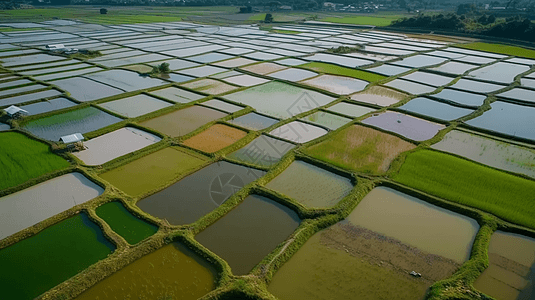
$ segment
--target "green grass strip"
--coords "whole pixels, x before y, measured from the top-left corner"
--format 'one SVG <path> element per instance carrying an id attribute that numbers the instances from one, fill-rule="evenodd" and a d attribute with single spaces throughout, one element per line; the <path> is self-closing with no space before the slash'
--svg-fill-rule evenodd
<path id="1" fill-rule="evenodd" d="M 474 50 L 478 50 L 496 53 L 531 58 L 535 58 L 535 50 L 528 49 L 520 47 L 500 44 L 485 43 L 479 42 L 473 42 L 475 43 L 463 44 L 459 44 L 455 46 L 459 47 Z"/>
<path id="2" fill-rule="evenodd" d="M 535 194 L 535 182 L 502 172 L 453 156 L 429 150 L 421 150 L 408 155 L 398 174 L 393 177 L 394 180 L 406 185 L 426 192 L 433 195 L 465 205 L 489 212 L 505 220 L 535 229 Z"/>
<path id="3" fill-rule="evenodd" d="M 365 71 L 339 66 L 333 64 L 318 62 L 311 62 L 299 66 L 299 67 L 307 69 L 318 72 L 344 76 L 365 80 L 369 82 L 376 82 L 388 78 L 385 76 Z"/>
<path id="4" fill-rule="evenodd" d="M 22 134 L 14 132 L 8 132 L 0 134 L 0 190 L 22 184 L 28 180 L 59 169 L 67 168 L 69 164 L 66 160 L 50 152 L 48 145 L 34 140 Z"/>

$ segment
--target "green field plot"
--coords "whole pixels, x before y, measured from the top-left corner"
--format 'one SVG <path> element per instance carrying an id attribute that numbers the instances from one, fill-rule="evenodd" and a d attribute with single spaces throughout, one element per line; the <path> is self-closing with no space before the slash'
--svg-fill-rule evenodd
<path id="1" fill-rule="evenodd" d="M 347 24 L 362 25 L 386 26 L 391 24 L 395 20 L 399 19 L 403 17 L 403 15 L 384 15 L 380 16 L 360 16 L 336 17 L 327 17 L 320 20 L 326 22 L 339 23 Z"/>
<path id="2" fill-rule="evenodd" d="M 13 132 L 0 133 L 0 190 L 22 184 L 28 180 L 56 170 L 68 167 L 69 163 L 62 158 L 50 152 L 48 145 L 29 138 L 22 134 Z"/>
<path id="3" fill-rule="evenodd" d="M 106 221 L 115 232 L 124 237 L 127 242 L 133 245 L 154 234 L 158 229 L 158 227 L 136 217 L 125 208 L 123 204 L 117 201 L 115 201 L 101 206 L 96 209 L 97 215 Z"/>
<path id="4" fill-rule="evenodd" d="M 317 62 L 312 62 L 305 64 L 299 66 L 299 67 L 307 69 L 318 72 L 331 74 L 344 76 L 351 77 L 364 80 L 371 82 L 376 82 L 387 78 L 386 76 L 364 71 L 338 66 L 333 64 Z"/>
<path id="5" fill-rule="evenodd" d="M 393 159 L 403 152 L 415 148 L 415 145 L 394 136 L 363 126 L 354 125 L 344 129 L 329 139 L 311 147 L 304 151 L 310 155 L 321 160 L 331 163 L 342 168 L 369 173 L 381 173 L 387 171 Z"/>
<path id="6" fill-rule="evenodd" d="M 429 150 L 421 150 L 408 155 L 398 174 L 394 175 L 393 179 L 408 186 L 413 187 L 442 198 L 489 212 L 507 221 L 530 227 L 535 229 L 535 209 L 534 200 L 535 182 L 491 169 L 463 159 Z"/>
<path id="7" fill-rule="evenodd" d="M 475 43 L 463 44 L 458 44 L 455 46 L 468 49 L 485 51 L 490 52 L 518 56 L 520 57 L 535 58 L 535 50 L 532 50 L 520 47 L 500 44 L 496 44 L 479 42 L 473 42 Z"/>

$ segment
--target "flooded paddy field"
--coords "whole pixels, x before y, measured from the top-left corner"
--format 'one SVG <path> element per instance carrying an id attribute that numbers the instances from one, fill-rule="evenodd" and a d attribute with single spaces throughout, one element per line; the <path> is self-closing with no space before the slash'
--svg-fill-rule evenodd
<path id="1" fill-rule="evenodd" d="M 138 218 L 128 211 L 122 203 L 117 201 L 111 202 L 101 206 L 96 209 L 96 214 L 106 222 L 112 229 L 114 231 L 123 237 L 129 244 L 133 245 L 154 234 L 158 229 L 158 227 L 144 220 Z"/>
<path id="2" fill-rule="evenodd" d="M 104 190 L 80 173 L 75 172 L 57 177 L 23 190 L 0 198 L 0 240 L 68 209 L 72 207 L 86 202 L 102 194 Z"/>
<path id="3" fill-rule="evenodd" d="M 120 299 L 146 299 L 154 297 L 158 299 L 168 297 L 180 297 L 175 299 L 192 300 L 197 299 L 215 288 L 216 273 L 215 267 L 186 247 L 178 242 L 174 242 L 137 260 L 98 283 L 76 298 L 78 300 L 107 299 L 111 294 Z"/>
<path id="4" fill-rule="evenodd" d="M 320 125 L 328 128 L 331 130 L 335 130 L 339 128 L 352 121 L 350 118 L 342 117 L 338 115 L 323 111 L 319 111 L 300 119 L 300 120 L 304 120 L 314 124 Z"/>
<path id="5" fill-rule="evenodd" d="M 397 137 L 366 127 L 357 125 L 353 125 L 339 132 L 330 139 L 312 146 L 305 150 L 306 153 L 316 158 L 346 169 L 354 170 L 369 173 L 379 173 L 386 172 L 389 168 L 391 162 L 401 153 L 415 148 L 416 146 Z"/>
<path id="6" fill-rule="evenodd" d="M 356 101 L 378 105 L 383 107 L 392 105 L 406 98 L 408 95 L 395 90 L 380 86 L 374 86 L 361 93 L 357 93 L 351 96 L 351 99 Z"/>
<path id="7" fill-rule="evenodd" d="M 491 237 L 488 253 L 489 257 L 489 266 L 474 283 L 475 288 L 497 299 L 504 300 L 531 299 L 535 296 L 535 285 L 533 279 L 535 276 L 535 239 L 517 234 L 509 233 L 500 231 L 496 231 Z"/>
<path id="8" fill-rule="evenodd" d="M 0 286 L 4 295 L 12 299 L 33 299 L 53 287 L 83 270 L 99 260 L 104 259 L 116 249 L 105 237 L 100 228 L 88 218 L 84 212 L 45 229 L 36 235 L 21 241 L 0 251 L 0 260 L 3 271 L 0 275 Z M 42 270 L 46 270 L 46 276 L 42 276 Z"/>
<path id="9" fill-rule="evenodd" d="M 172 137 L 176 137 L 185 135 L 206 124 L 213 121 L 227 116 L 227 114 L 210 108 L 196 105 L 183 109 L 148 120 L 140 123 L 140 125 L 152 128 Z"/>
<path id="10" fill-rule="evenodd" d="M 450 105 L 427 98 L 423 97 L 419 97 L 411 100 L 407 103 L 397 108 L 398 109 L 409 112 L 431 117 L 437 119 L 448 121 L 455 120 L 470 114 L 475 111 L 471 109 L 462 108 Z"/>
<path id="11" fill-rule="evenodd" d="M 241 188 L 251 182 L 263 176 L 266 172 L 223 161 L 219 161 L 208 166 L 184 178 L 163 190 L 137 202 L 137 206 L 146 212 L 161 219 L 166 219 L 170 224 L 177 225 L 192 223 L 201 217 L 215 209 Z"/>
<path id="12" fill-rule="evenodd" d="M 173 102 L 178 103 L 186 103 L 198 100 L 204 98 L 205 96 L 185 90 L 180 89 L 175 87 L 170 87 L 150 92 L 149 94 L 158 96 L 166 99 Z"/>
<path id="13" fill-rule="evenodd" d="M 230 94 L 223 96 L 227 99 L 253 107 L 258 111 L 277 118 L 288 118 L 303 112 L 326 104 L 336 99 L 314 91 L 307 90 L 280 82 L 270 82 L 265 84 L 253 87 L 246 90 Z"/>
<path id="14" fill-rule="evenodd" d="M 308 85 L 332 92 L 336 94 L 343 95 L 351 94 L 363 90 L 367 86 L 368 82 L 361 80 L 347 77 L 331 75 L 321 75 L 321 76 L 311 79 L 304 81 L 303 83 Z"/>
<path id="15" fill-rule="evenodd" d="M 417 199 L 388 188 L 379 187 L 372 190 L 346 219 L 312 236 L 299 251 L 276 272 L 268 290 L 281 299 L 321 299 L 334 296 L 341 299 L 423 299 L 427 288 L 434 282 L 450 276 L 468 256 L 470 248 L 478 228 L 475 221 L 431 205 Z M 440 220 L 435 226 L 442 228 L 438 231 L 420 226 L 421 221 L 436 218 Z M 416 279 L 408 274 L 411 270 L 419 270 L 423 277 Z M 441 249 L 440 244 L 447 244 L 448 249 Z M 452 229 L 456 234 L 450 235 Z M 443 238 L 449 239 L 449 244 Z"/>
<path id="16" fill-rule="evenodd" d="M 400 113 L 388 111 L 381 114 L 376 114 L 362 121 L 362 123 L 374 126 L 378 128 L 396 133 L 415 141 L 422 141 L 427 140 L 433 137 L 441 130 L 446 127 L 444 125 L 435 123 Z"/>
<path id="17" fill-rule="evenodd" d="M 532 72 L 534 60 L 517 56 L 535 57 L 532 50 L 504 45 L 477 43 L 443 36 L 382 32 L 380 27 L 343 27 L 311 21 L 282 25 L 258 25 L 264 14 L 236 15 L 237 7 L 173 8 L 116 7 L 109 16 L 99 14 L 98 8 L 77 7 L 4 10 L 1 14 L 6 20 L 0 36 L 0 108 L 17 105 L 29 113 L 13 119 L 6 113 L 0 113 L 0 243 L 0 287 L 8 299 L 33 299 L 101 259 L 89 273 L 106 270 L 108 276 L 95 284 L 85 275 L 45 294 L 43 299 L 79 294 L 78 299 L 197 299 L 209 293 L 208 298 L 243 298 L 252 292 L 264 298 L 300 299 L 424 299 L 428 286 L 453 274 L 467 258 L 478 226 L 471 220 L 387 188 L 370 188 L 390 180 L 435 197 L 436 205 L 450 201 L 476 209 L 489 217 L 477 219 L 486 229 L 492 220 L 511 222 L 522 230 L 535 229 L 533 203 L 534 154 Z M 450 284 L 433 286 L 433 298 L 466 298 L 466 287 L 475 298 L 485 292 L 502 300 L 513 294 L 525 298 L 533 280 L 529 263 L 523 265 L 504 254 L 497 259 L 490 249 L 491 266 L 480 280 L 479 288 L 459 284 L 472 282 L 481 264 L 468 263 Z M 77 216 L 93 236 L 77 234 L 78 226 L 68 225 L 61 235 L 49 235 L 38 244 L 26 244 L 67 221 L 58 220 L 83 205 Z M 98 50 L 103 54 L 66 56 L 47 52 L 46 45 L 57 43 L 80 49 Z M 241 188 L 255 181 L 242 203 L 223 213 L 217 208 Z M 58 141 L 60 137 L 78 132 L 89 136 L 84 149 Z M 307 234 L 346 218 L 305 240 L 291 234 L 301 225 Z M 242 279 L 231 276 L 248 274 L 269 254 L 275 262 Z M 275 21 L 304 19 L 300 12 L 278 12 Z M 115 247 L 107 242 L 100 228 L 119 240 L 117 255 L 105 258 Z M 316 21 L 340 22 L 335 13 L 324 11 Z M 306 218 L 302 224 L 290 207 L 296 205 Z M 166 61 L 170 72 L 151 72 Z M 475 259 L 487 250 L 478 240 Z M 523 255 L 520 245 L 507 254 Z M 184 245 L 175 242 L 178 235 L 187 237 Z M 378 18 L 372 15 L 352 18 L 362 20 Z M 423 274 L 421 278 L 410 276 L 410 270 Z M 24 252 L 2 256 L 10 249 Z M 124 268 L 118 260 L 132 262 Z M 256 181 L 269 172 L 269 179 Z M 225 19 L 233 24 L 216 24 Z M 26 23 L 13 23 L 23 17 Z M 39 234 L 32 233 L 49 225 Z"/>
<path id="18" fill-rule="evenodd" d="M 130 195 L 136 197 L 173 182 L 173 180 L 182 174 L 186 174 L 200 168 L 208 159 L 194 152 L 182 148 L 174 147 L 169 147 L 150 154 L 127 164 L 101 174 L 99 176 L 121 190 Z"/>
<path id="19" fill-rule="evenodd" d="M 226 147 L 231 145 L 247 135 L 247 132 L 225 125 L 219 124 L 215 124 L 204 131 L 184 141 L 183 145 L 206 152 L 211 153 L 218 151 Z"/>
<path id="20" fill-rule="evenodd" d="M 106 102 L 98 105 L 108 110 L 116 113 L 127 118 L 134 118 L 155 111 L 171 106 L 173 104 L 142 94 L 139 95 L 112 101 Z"/>
<path id="21" fill-rule="evenodd" d="M 352 190 L 353 186 L 350 179 L 330 172 L 326 170 L 302 161 L 295 161 L 274 179 L 267 184 L 266 187 L 286 195 L 296 200 L 307 207 L 317 207 L 324 208 L 334 206 Z"/>
<path id="22" fill-rule="evenodd" d="M 233 124 L 247 129 L 254 130 L 261 130 L 271 126 L 278 122 L 278 120 L 255 113 L 250 113 L 228 121 Z"/>
<path id="23" fill-rule="evenodd" d="M 162 139 L 155 135 L 133 127 L 126 127 L 100 136 L 85 142 L 84 141 L 85 150 L 73 153 L 75 156 L 88 165 L 100 165 L 119 157 L 146 147 L 158 142 Z"/>
<path id="24" fill-rule="evenodd" d="M 274 136 L 294 143 L 303 144 L 320 137 L 328 133 L 326 129 L 299 121 L 294 121 L 283 125 L 273 130 L 269 134 Z"/>
<path id="25" fill-rule="evenodd" d="M 38 114 L 45 113 L 62 109 L 74 106 L 78 104 L 66 98 L 58 98 L 54 99 L 31 104 L 21 106 L 21 108 L 27 111 L 29 115 L 33 115 Z"/>
<path id="26" fill-rule="evenodd" d="M 244 275 L 250 272 L 253 267 L 261 261 L 263 257 L 275 249 L 277 245 L 287 239 L 299 225 L 300 219 L 294 211 L 274 201 L 264 197 L 255 195 L 250 195 L 240 204 L 220 219 L 197 235 L 195 239 L 228 262 L 234 275 Z"/>
<path id="27" fill-rule="evenodd" d="M 295 147 L 295 145 L 287 142 L 270 137 L 265 135 L 261 135 L 246 146 L 226 156 L 228 157 L 240 161 L 262 166 L 266 166 L 268 167 L 278 163 L 283 156 Z"/>
<path id="28" fill-rule="evenodd" d="M 468 125 L 508 135 L 514 137 L 518 137 L 531 140 L 535 140 L 535 123 L 529 121 L 533 115 L 535 108 L 533 107 L 517 105 L 505 102 L 497 101 L 490 104 L 491 109 L 483 113 L 483 115 L 475 118 L 466 122 Z"/>
<path id="29" fill-rule="evenodd" d="M 446 134 L 442 140 L 431 147 L 431 148 L 459 155 L 480 163 L 500 169 L 523 174 L 535 178 L 535 150 L 528 148 L 488 138 L 472 133 L 457 130 L 453 130 Z"/>
<path id="30" fill-rule="evenodd" d="M 341 102 L 327 108 L 327 110 L 355 118 L 357 118 L 369 113 L 375 110 L 375 109 L 367 107 L 349 103 L 345 102 Z"/>
<path id="31" fill-rule="evenodd" d="M 58 114 L 28 122 L 23 128 L 27 130 L 31 133 L 41 138 L 52 141 L 57 141 L 63 136 L 75 133 L 87 133 L 116 123 L 123 120 L 93 107 L 85 108 Z"/>

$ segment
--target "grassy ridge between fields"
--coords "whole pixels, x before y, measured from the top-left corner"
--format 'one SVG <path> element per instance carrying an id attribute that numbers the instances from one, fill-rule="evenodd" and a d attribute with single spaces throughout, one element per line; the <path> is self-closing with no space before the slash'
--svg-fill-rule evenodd
<path id="1" fill-rule="evenodd" d="M 22 134 L 13 132 L 0 133 L 0 190 L 15 186 L 23 183 L 31 179 L 56 170 L 66 168 L 71 164 L 62 158 L 50 152 L 47 144 L 36 141 Z"/>
<path id="2" fill-rule="evenodd" d="M 535 194 L 535 182 L 505 173 L 453 156 L 430 150 L 421 150 L 408 155 L 398 174 L 393 176 L 394 180 L 406 185 L 426 192 L 430 194 L 462 204 L 489 212 L 505 220 L 535 229 Z"/>
<path id="3" fill-rule="evenodd" d="M 459 47 L 474 50 L 478 50 L 495 53 L 531 58 L 535 58 L 535 50 L 528 49 L 520 47 L 500 44 L 496 44 L 479 42 L 473 42 L 475 43 L 463 44 L 459 44 L 455 46 Z"/>
<path id="4" fill-rule="evenodd" d="M 310 70 L 322 73 L 344 76 L 365 80 L 369 82 L 376 82 L 388 78 L 385 76 L 365 71 L 349 68 L 338 66 L 333 64 L 317 62 L 312 62 L 305 64 L 299 66 L 299 67 Z"/>

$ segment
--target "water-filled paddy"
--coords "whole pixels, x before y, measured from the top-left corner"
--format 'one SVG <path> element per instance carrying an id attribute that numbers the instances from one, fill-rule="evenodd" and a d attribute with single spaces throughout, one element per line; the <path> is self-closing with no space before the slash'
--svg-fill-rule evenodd
<path id="1" fill-rule="evenodd" d="M 42 221 L 74 206 L 88 201 L 102 194 L 104 190 L 80 173 L 75 172 L 57 177 L 4 197 L 0 198 L 0 239 L 4 238 L 26 228 L 36 224 Z"/>
<path id="2" fill-rule="evenodd" d="M 225 60 L 229 59 L 234 57 L 231 55 L 224 54 L 218 53 L 206 53 L 208 54 L 204 54 L 196 56 L 188 57 L 188 60 L 191 60 L 200 63 L 210 63 L 218 61 Z"/>
<path id="3" fill-rule="evenodd" d="M 371 191 L 359 204 L 347 219 L 352 223 L 397 239 L 404 243 L 414 246 L 424 251 L 450 259 L 460 263 L 469 259 L 472 243 L 479 228 L 475 220 L 430 204 L 418 199 L 386 187 L 380 187 Z"/>
<path id="4" fill-rule="evenodd" d="M 283 125 L 273 130 L 268 134 L 270 134 L 279 138 L 296 143 L 302 144 L 322 136 L 328 133 L 326 129 L 299 121 L 294 121 Z"/>
<path id="5" fill-rule="evenodd" d="M 51 100 L 40 102 L 22 106 L 21 108 L 28 111 L 29 115 L 34 115 L 53 111 L 78 105 L 66 98 L 57 98 Z"/>
<path id="6" fill-rule="evenodd" d="M 96 210 L 96 214 L 106 222 L 111 228 L 114 231 L 123 237 L 129 244 L 134 245 L 157 232 L 158 228 L 157 226 L 139 218 L 132 214 L 121 202 L 114 201 L 98 207 Z"/>
<path id="7" fill-rule="evenodd" d="M 11 128 L 10 125 L 2 123 L 0 123 L 0 131 L 5 131 L 10 129 Z"/>
<path id="8" fill-rule="evenodd" d="M 136 205 L 144 211 L 158 218 L 165 219 L 169 222 L 174 225 L 186 224 L 194 222 L 201 217 L 215 209 L 239 189 L 245 185 L 263 176 L 266 172 L 223 161 L 219 161 L 208 166 L 182 179 L 169 187 L 146 198 L 138 201 Z"/>
<path id="9" fill-rule="evenodd" d="M 275 63 L 265 62 L 266 63 L 261 63 L 244 67 L 241 67 L 241 69 L 258 74 L 264 75 L 270 73 L 286 69 L 287 67 L 276 64 Z"/>
<path id="10" fill-rule="evenodd" d="M 493 131 L 511 136 L 521 137 L 526 139 L 535 140 L 535 123 L 531 121 L 532 117 L 535 112 L 535 108 L 533 107 L 517 105 L 499 101 L 497 101 L 490 104 L 491 105 L 491 109 L 483 113 L 483 115 L 467 121 L 466 123 L 473 126 Z"/>
<path id="11" fill-rule="evenodd" d="M 2 106 L 6 107 L 12 105 L 16 105 L 32 101 L 54 97 L 61 95 L 61 93 L 56 90 L 52 89 L 23 95 L 0 99 L 0 106 Z"/>
<path id="12" fill-rule="evenodd" d="M 429 96 L 440 99 L 447 102 L 451 102 L 462 105 L 476 108 L 482 105 L 487 97 L 483 95 L 465 92 L 447 88 L 438 93 Z"/>
<path id="13" fill-rule="evenodd" d="M 422 141 L 430 139 L 437 134 L 439 130 L 440 130 L 446 127 L 440 124 L 435 123 L 400 113 L 388 111 L 378 115 L 374 115 L 362 121 L 363 123 L 377 127 L 381 129 L 394 132 L 415 141 Z"/>
<path id="14" fill-rule="evenodd" d="M 339 299 L 422 299 L 426 290 L 433 282 L 450 276 L 460 265 L 457 261 L 439 255 L 449 250 L 453 252 L 448 256 L 454 256 L 462 262 L 467 258 L 478 227 L 476 221 L 428 204 L 420 200 L 387 188 L 380 187 L 372 190 L 346 219 L 316 234 L 287 262 L 277 272 L 268 288 L 274 295 L 282 299 L 323 299 L 333 297 Z M 412 270 L 422 273 L 422 278 L 415 279 L 408 274 Z M 431 226 L 421 226 L 422 221 Z M 442 249 L 439 245 L 445 245 L 446 249 Z"/>
<path id="15" fill-rule="evenodd" d="M 217 99 L 213 99 L 202 103 L 202 105 L 214 108 L 229 113 L 233 113 L 238 111 L 244 109 L 244 107 L 236 105 L 223 101 Z"/>
<path id="16" fill-rule="evenodd" d="M 199 80 L 183 84 L 181 85 L 184 87 L 195 90 L 201 92 L 213 95 L 225 93 L 233 90 L 239 87 L 231 85 L 220 81 L 212 79 L 201 79 Z"/>
<path id="17" fill-rule="evenodd" d="M 385 64 L 380 66 L 372 68 L 371 68 L 365 70 L 373 72 L 380 74 L 388 76 L 395 76 L 406 72 L 412 70 L 409 68 L 391 65 L 389 65 Z"/>
<path id="18" fill-rule="evenodd" d="M 288 118 L 301 113 L 326 104 L 334 100 L 334 98 L 317 92 L 304 89 L 283 83 L 277 82 L 270 82 L 262 85 L 253 87 L 246 90 L 227 95 L 224 97 L 230 100 L 247 105 L 249 105 L 258 111 L 275 117 Z"/>
<path id="19" fill-rule="evenodd" d="M 21 241 L 0 251 L 0 262 L 3 272 L 0 273 L 0 287 L 4 296 L 10 299 L 33 299 L 60 283 L 66 280 L 100 260 L 106 258 L 115 248 L 104 236 L 99 226 L 92 222 L 84 212 L 45 229 L 36 235 Z M 42 272 L 46 269 L 46 277 Z"/>
<path id="20" fill-rule="evenodd" d="M 158 79 L 147 77 L 141 76 L 135 72 L 128 71 L 124 70 L 110 70 L 83 76 L 88 78 L 123 90 L 128 92 L 167 84 L 167 82 Z"/>
<path id="21" fill-rule="evenodd" d="M 261 196 L 250 195 L 240 204 L 216 222 L 197 235 L 195 239 L 228 262 L 234 275 L 245 275 L 279 244 L 289 237 L 299 225 L 300 220 L 294 211 L 274 201 Z"/>
<path id="22" fill-rule="evenodd" d="M 86 78 L 78 77 L 73 77 L 75 78 L 70 78 L 54 81 L 54 85 L 56 85 L 60 88 L 70 93 L 72 97 L 79 101 L 83 102 L 96 100 L 102 98 L 113 96 L 121 93 L 124 91 L 112 87 Z"/>
<path id="23" fill-rule="evenodd" d="M 375 110 L 375 109 L 345 102 L 341 102 L 327 108 L 327 110 L 356 118 L 357 118 L 371 112 Z"/>
<path id="24" fill-rule="evenodd" d="M 309 147 L 305 152 L 310 155 L 321 160 L 328 162 L 342 168 L 371 173 L 379 173 L 386 172 L 389 168 L 391 162 L 401 153 L 415 148 L 416 146 L 395 136 L 388 134 L 366 127 L 357 125 L 353 125 L 339 132 L 329 139 L 313 146 Z"/>
<path id="25" fill-rule="evenodd" d="M 504 62 L 498 62 L 496 63 L 476 70 L 469 73 L 468 76 L 480 79 L 485 80 L 504 83 L 508 84 L 513 82 L 516 76 L 529 70 L 531 67 L 527 66 L 515 64 Z"/>
<path id="26" fill-rule="evenodd" d="M 265 79 L 245 74 L 246 75 L 241 75 L 229 77 L 225 78 L 224 80 L 230 83 L 242 86 L 248 87 L 265 83 L 269 81 L 268 79 Z"/>
<path id="27" fill-rule="evenodd" d="M 223 72 L 227 71 L 227 69 L 213 66 L 205 65 L 207 66 L 201 66 L 188 69 L 184 70 L 181 70 L 180 73 L 191 76 L 196 77 L 202 77 L 209 76 L 214 74 Z"/>
<path id="28" fill-rule="evenodd" d="M 227 116 L 227 114 L 210 108 L 195 105 L 190 107 L 157 117 L 140 123 L 140 125 L 152 128 L 172 137 L 183 136 L 208 123 L 223 117 Z"/>
<path id="29" fill-rule="evenodd" d="M 338 94 L 343 95 L 351 94 L 360 91 L 364 89 L 368 83 L 367 81 L 346 77 L 341 76 L 327 75 L 321 75 L 321 76 L 311 79 L 305 81 L 302 83 L 312 86 L 325 90 Z"/>
<path id="30" fill-rule="evenodd" d="M 404 59 L 400 61 L 393 62 L 392 65 L 393 64 L 405 67 L 414 68 L 418 68 L 440 64 L 446 61 L 448 59 L 433 56 L 423 55 L 416 55 Z"/>
<path id="31" fill-rule="evenodd" d="M 275 139 L 265 135 L 261 135 L 242 148 L 228 155 L 229 158 L 248 163 L 264 166 L 271 166 L 279 162 L 282 157 L 289 151 L 295 147 L 295 145 L 281 140 Z"/>
<path id="32" fill-rule="evenodd" d="M 231 145 L 240 139 L 246 136 L 248 134 L 246 132 L 226 125 L 220 124 L 215 124 L 204 131 L 198 134 L 183 141 L 183 145 L 206 152 L 211 153 L 218 151 L 222 149 Z"/>
<path id="33" fill-rule="evenodd" d="M 162 109 L 166 107 L 172 106 L 172 104 L 143 94 L 142 94 L 122 99 L 106 102 L 98 105 L 111 111 L 128 118 L 133 118 L 155 111 Z"/>
<path id="34" fill-rule="evenodd" d="M 432 148 L 462 156 L 483 164 L 491 166 L 496 168 L 526 175 L 535 178 L 535 166 L 533 163 L 535 160 L 535 150 L 498 141 L 463 131 L 453 130 L 446 134 L 442 140 L 432 146 Z"/>
<path id="35" fill-rule="evenodd" d="M 429 98 L 420 97 L 411 100 L 407 103 L 397 108 L 404 111 L 405 111 L 414 113 L 442 120 L 449 121 L 457 119 L 470 114 L 474 112 L 472 109 L 462 108 L 429 99 Z"/>
<path id="36" fill-rule="evenodd" d="M 286 80 L 294 82 L 300 81 L 305 79 L 313 77 L 319 75 L 316 73 L 311 71 L 300 69 L 289 68 L 289 69 L 282 70 L 274 73 L 270 73 L 269 76 L 275 78 L 283 80 Z"/>
<path id="37" fill-rule="evenodd" d="M 158 142 L 162 139 L 155 135 L 133 127 L 125 127 L 84 142 L 85 150 L 72 153 L 87 165 L 100 165 L 119 157 L 146 147 Z"/>
<path id="38" fill-rule="evenodd" d="M 409 95 L 402 93 L 395 90 L 380 86 L 374 86 L 361 93 L 354 94 L 351 97 L 352 100 L 378 105 L 383 107 L 392 105 L 402 100 Z"/>
<path id="39" fill-rule="evenodd" d="M 278 122 L 279 120 L 268 117 L 253 112 L 248 114 L 247 114 L 231 120 L 229 122 L 247 129 L 256 130 L 261 130 L 271 126 Z"/>
<path id="40" fill-rule="evenodd" d="M 295 161 L 279 175 L 267 184 L 266 187 L 286 195 L 294 199 L 308 207 L 322 207 L 320 208 L 330 207 L 335 205 L 352 190 L 353 186 L 350 179 L 330 172 L 326 170 L 302 161 Z"/>
<path id="41" fill-rule="evenodd" d="M 174 147 L 169 147 L 150 154 L 139 159 L 99 175 L 102 178 L 121 190 L 132 196 L 137 197 L 158 188 L 172 183 L 174 179 L 184 174 L 191 172 L 200 167 L 207 161 L 207 158 L 196 153 L 182 148 Z"/>
<path id="42" fill-rule="evenodd" d="M 93 286 L 75 299 L 80 300 L 106 299 L 109 295 L 113 295 L 119 299 L 164 299 L 168 297 L 180 297 L 173 299 L 192 300 L 197 299 L 215 288 L 216 272 L 215 268 L 204 259 L 180 243 L 175 242 L 164 247 L 137 260 Z"/>
<path id="43" fill-rule="evenodd" d="M 410 94 L 417 95 L 421 94 L 430 93 L 437 89 L 435 87 L 414 82 L 401 79 L 396 79 L 392 81 L 385 84 L 383 85 L 390 87 L 406 92 Z"/>
<path id="44" fill-rule="evenodd" d="M 232 59 L 231 59 L 224 61 L 215 63 L 212 65 L 230 68 L 240 67 L 241 66 L 251 64 L 257 62 L 254 60 L 249 59 L 245 58 L 240 57 Z M 251 50 L 244 49 L 245 53 L 252 52 Z M 239 51 L 242 52 L 244 52 L 243 51 Z"/>
<path id="45" fill-rule="evenodd" d="M 171 101 L 178 103 L 186 103 L 198 100 L 205 97 L 205 96 L 185 90 L 180 89 L 175 87 L 166 88 L 159 90 L 150 92 L 149 94 L 159 96 Z"/>
<path id="46" fill-rule="evenodd" d="M 451 61 L 437 67 L 431 68 L 431 70 L 434 70 L 440 72 L 457 75 L 461 75 L 465 73 L 465 72 L 478 66 L 459 62 Z"/>
<path id="47" fill-rule="evenodd" d="M 497 299 L 503 300 L 532 299 L 535 294 L 535 285 L 533 279 L 535 276 L 535 239 L 517 234 L 508 233 L 500 231 L 496 231 L 491 237 L 488 251 L 489 259 L 489 266 L 474 283 L 475 288 Z"/>
<path id="48" fill-rule="evenodd" d="M 348 123 L 352 121 L 352 119 L 333 114 L 328 112 L 322 111 L 318 111 L 314 113 L 300 119 L 329 128 L 331 130 L 335 130 Z"/>
<path id="49" fill-rule="evenodd" d="M 53 141 L 57 141 L 63 136 L 76 133 L 87 133 L 107 126 L 122 121 L 122 119 L 113 116 L 93 107 L 89 107 L 80 109 L 43 118 L 31 121 L 24 125 L 24 128 L 33 134 L 41 138 Z"/>
<path id="50" fill-rule="evenodd" d="M 462 78 L 450 87 L 457 89 L 469 92 L 484 93 L 484 94 L 489 93 L 491 93 L 504 88 L 507 86 L 488 83 Z"/>
<path id="51" fill-rule="evenodd" d="M 526 102 L 529 103 L 535 103 L 535 91 L 526 89 L 518 88 L 514 88 L 510 90 L 502 93 L 497 94 L 497 96 L 513 100 Z"/>
<path id="52" fill-rule="evenodd" d="M 400 77 L 401 79 L 410 80 L 414 82 L 425 84 L 436 87 L 440 86 L 445 85 L 451 82 L 454 78 L 445 76 L 438 75 L 431 73 L 424 72 L 420 71 L 416 71 L 416 72 Z"/>

